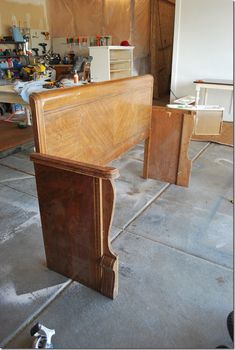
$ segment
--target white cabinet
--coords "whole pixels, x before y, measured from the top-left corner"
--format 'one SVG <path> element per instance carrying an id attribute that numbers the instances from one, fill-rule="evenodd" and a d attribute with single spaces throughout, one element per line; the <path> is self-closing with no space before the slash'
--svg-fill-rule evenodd
<path id="1" fill-rule="evenodd" d="M 89 47 L 89 55 L 93 57 L 91 64 L 91 81 L 98 82 L 123 78 L 133 76 L 133 51 L 134 47 L 128 46 L 96 46 L 92 47 Z"/>

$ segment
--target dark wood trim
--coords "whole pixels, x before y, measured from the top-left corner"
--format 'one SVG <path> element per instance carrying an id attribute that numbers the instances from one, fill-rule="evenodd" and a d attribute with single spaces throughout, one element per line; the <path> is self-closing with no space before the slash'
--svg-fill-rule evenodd
<path id="1" fill-rule="evenodd" d="M 30 158 L 34 163 L 44 165 L 48 164 L 50 161 L 50 166 L 59 169 L 74 172 L 85 175 L 99 178 L 108 179 L 114 179 L 119 177 L 119 173 L 117 169 L 112 167 L 102 166 L 95 166 L 91 164 L 74 161 L 59 157 L 51 156 L 39 153 L 33 153 Z"/>

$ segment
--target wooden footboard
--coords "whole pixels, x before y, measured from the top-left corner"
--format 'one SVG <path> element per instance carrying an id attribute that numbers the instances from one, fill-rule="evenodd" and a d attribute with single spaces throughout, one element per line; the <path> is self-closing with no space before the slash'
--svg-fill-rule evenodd
<path id="1" fill-rule="evenodd" d="M 112 180 L 119 176 L 117 169 L 108 167 L 96 167 L 88 164 L 84 164 L 56 157 L 36 153 L 30 156 L 34 162 L 38 196 L 47 262 L 47 266 L 51 269 L 98 291 L 112 299 L 117 295 L 118 285 L 118 257 L 112 252 L 109 241 L 109 233 L 112 222 L 115 199 L 115 191 Z"/>
<path id="2" fill-rule="evenodd" d="M 109 235 L 115 204 L 115 191 L 114 180 L 118 175 L 118 170 L 107 166 L 107 163 L 115 159 L 140 142 L 145 140 L 144 176 L 187 186 L 190 173 L 190 162 L 187 163 L 187 152 L 191 130 L 191 118 L 167 114 L 165 110 L 152 110 L 153 77 L 147 76 L 131 78 L 35 94 L 31 94 L 30 101 L 32 112 L 36 151 L 31 157 L 34 163 L 47 264 L 49 268 L 98 291 L 111 298 L 116 297 L 118 290 L 118 256 L 111 250 Z"/>

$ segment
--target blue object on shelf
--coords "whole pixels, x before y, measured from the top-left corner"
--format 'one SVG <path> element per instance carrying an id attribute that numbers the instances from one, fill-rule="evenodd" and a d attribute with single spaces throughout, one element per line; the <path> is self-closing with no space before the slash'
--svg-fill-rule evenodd
<path id="1" fill-rule="evenodd" d="M 15 59 L 14 58 L 13 63 L 14 68 L 22 68 L 23 65 L 22 64 L 19 60 Z"/>
<path id="2" fill-rule="evenodd" d="M 12 29 L 13 37 L 15 42 L 23 42 L 24 40 L 23 36 L 20 31 L 20 28 L 18 27 L 13 26 Z"/>

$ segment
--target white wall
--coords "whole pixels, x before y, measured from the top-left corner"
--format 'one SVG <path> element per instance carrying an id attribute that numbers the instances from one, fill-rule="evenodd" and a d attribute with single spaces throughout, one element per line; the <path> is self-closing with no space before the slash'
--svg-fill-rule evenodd
<path id="1" fill-rule="evenodd" d="M 233 80 L 233 0 L 176 0 L 175 26 L 172 71 L 171 91 L 178 97 L 195 94 L 195 86 L 192 81 L 199 79 L 218 79 Z M 231 92 L 209 90 L 208 95 L 208 104 L 218 104 L 225 107 L 225 111 L 224 120 L 233 120 L 233 112 L 229 113 L 229 106 L 231 99 Z"/>

